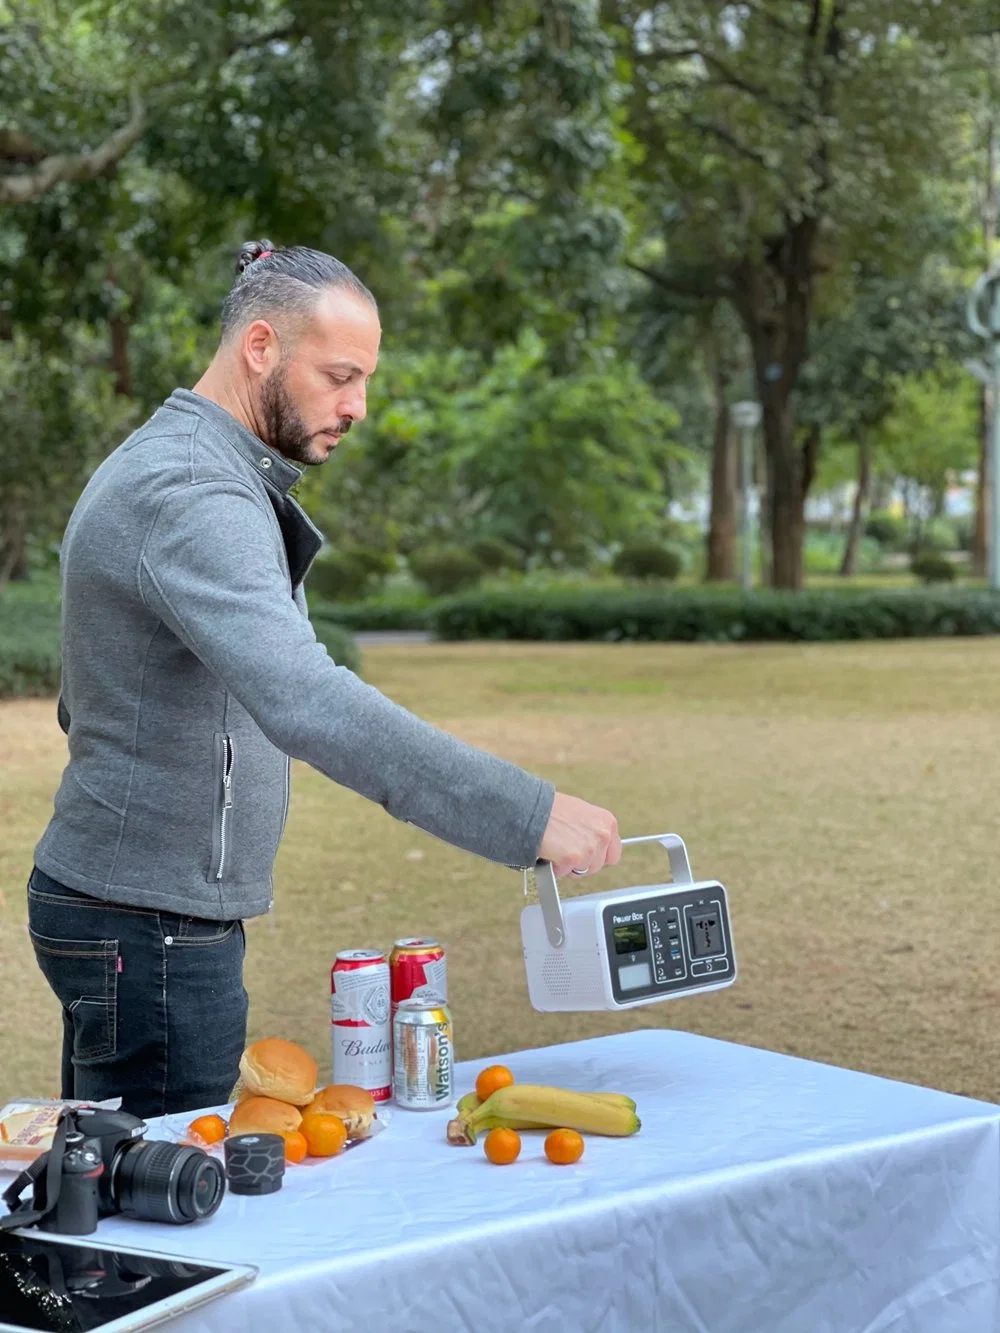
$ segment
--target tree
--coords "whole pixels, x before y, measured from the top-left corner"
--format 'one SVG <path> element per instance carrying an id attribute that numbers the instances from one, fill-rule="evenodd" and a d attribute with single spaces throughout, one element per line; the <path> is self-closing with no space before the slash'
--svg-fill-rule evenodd
<path id="1" fill-rule="evenodd" d="M 967 469 L 975 458 L 977 444 L 975 426 L 978 402 L 976 386 L 959 368 L 952 367 L 947 370 L 909 378 L 900 386 L 897 403 L 881 430 L 879 444 L 897 474 L 913 483 L 928 499 L 917 515 L 917 545 L 919 545 L 921 520 L 939 513 L 949 478 Z"/>
<path id="2" fill-rule="evenodd" d="M 817 434 L 797 432 L 795 392 L 806 360 L 819 287 L 832 284 L 859 259 L 892 258 L 897 270 L 916 261 L 906 235 L 930 176 L 949 177 L 961 127 L 954 58 L 943 49 L 943 10 L 931 3 L 888 8 L 877 0 L 849 4 L 844 0 L 779 0 L 731 7 L 700 0 L 673 6 L 604 0 L 601 13 L 615 35 L 627 71 L 626 132 L 641 151 L 640 183 L 651 215 L 662 219 L 659 257 L 647 243 L 636 264 L 667 291 L 726 298 L 738 313 L 751 347 L 768 464 L 774 583 L 793 588 L 801 584 L 805 499 L 816 465 Z M 949 38 L 961 37 L 962 18 L 948 8 Z"/>
<path id="3" fill-rule="evenodd" d="M 63 355 L 55 354 L 19 335 L 0 344 L 0 593 L 22 564 L 29 535 L 38 541 L 55 540 L 67 510 L 94 466 L 118 437 L 123 410 L 115 404 L 110 376 L 100 368 L 87 366 L 89 348 L 79 339 Z"/>
<path id="4" fill-rule="evenodd" d="M 19 0 L 9 0 L 0 16 L 0 82 L 5 96 L 4 123 L 0 123 L 0 206 L 33 204 L 61 184 L 93 180 L 111 172 L 139 140 L 147 127 L 147 107 L 136 82 L 126 92 L 119 80 L 123 50 L 119 39 L 98 20 L 75 13 L 70 5 L 56 4 L 45 9 Z"/>
<path id="5" fill-rule="evenodd" d="M 619 361 L 610 349 L 596 351 L 571 374 L 556 378 L 549 373 L 547 346 L 537 334 L 526 334 L 485 363 L 474 355 L 434 351 L 394 356 L 373 386 L 371 407 L 362 438 L 346 440 L 337 470 L 308 477 L 304 500 L 333 541 L 383 549 L 472 542 L 485 536 L 510 543 L 535 565 L 581 564 L 623 541 L 662 529 L 669 497 L 670 468 L 684 456 L 674 437 L 677 414 L 657 398 L 631 365 Z"/>
<path id="6" fill-rule="evenodd" d="M 199 362 L 210 353 L 221 301 L 232 278 L 236 244 L 250 229 L 275 231 L 282 241 L 355 249 L 353 260 L 400 297 L 401 237 L 393 233 L 391 205 L 414 191 L 410 176 L 383 150 L 386 103 L 408 36 L 407 5 L 347 0 L 332 6 L 298 3 L 284 10 L 265 0 L 235 9 L 221 2 L 132 8 L 104 0 L 81 9 L 58 2 L 45 7 L 17 5 L 0 20 L 0 76 L 5 98 L 0 130 L 2 200 L 19 202 L 0 211 L 0 342 L 20 340 L 15 360 L 51 374 L 70 354 L 85 357 L 84 371 L 105 364 L 112 372 L 117 430 L 122 434 L 179 382 L 189 382 Z M 23 572 L 28 535 L 41 519 L 27 486 L 7 487 L 0 521 L 6 566 Z M 5 443 L 9 468 L 30 474 L 38 456 L 38 437 L 19 429 Z M 107 127 L 132 89 L 133 114 L 126 131 L 107 137 Z M 329 113 L 329 88 L 339 90 L 338 114 Z M 387 203 L 385 227 L 372 221 Z M 104 448 L 118 440 L 98 431 Z M 138 143 L 143 115 L 149 127 Z"/>
<path id="7" fill-rule="evenodd" d="M 991 268 L 997 255 L 998 223 L 998 201 L 1000 197 L 1000 34 L 991 33 L 976 43 L 978 83 L 974 119 L 974 136 L 971 167 L 973 206 L 978 217 L 980 238 L 979 267 L 984 270 Z M 984 383 L 979 388 L 979 451 L 975 522 L 972 553 L 973 572 L 982 578 L 986 573 L 990 523 L 989 496 L 990 422 L 994 406 L 990 387 Z"/>
<path id="8" fill-rule="evenodd" d="M 635 329 L 623 333 L 623 341 L 632 340 L 644 375 L 681 416 L 678 438 L 695 454 L 707 455 L 710 503 L 706 545 L 706 581 L 730 581 L 736 578 L 737 456 L 735 435 L 730 418 L 730 402 L 747 377 L 748 361 L 743 333 L 724 302 L 696 299 L 680 301 L 655 284 L 644 284 L 635 304 L 637 319 Z"/>
<path id="9" fill-rule="evenodd" d="M 841 286 L 841 307 L 815 322 L 810 356 L 803 368 L 798 391 L 799 430 L 818 436 L 831 429 L 838 438 L 855 442 L 858 459 L 857 484 L 840 573 L 845 576 L 853 573 L 871 483 L 874 439 L 914 376 L 952 368 L 969 343 L 961 324 L 962 291 L 931 251 L 932 233 L 938 221 L 932 215 L 913 225 L 927 234 L 927 257 L 922 272 L 906 279 L 890 278 L 862 269 L 855 277 L 853 294 Z"/>

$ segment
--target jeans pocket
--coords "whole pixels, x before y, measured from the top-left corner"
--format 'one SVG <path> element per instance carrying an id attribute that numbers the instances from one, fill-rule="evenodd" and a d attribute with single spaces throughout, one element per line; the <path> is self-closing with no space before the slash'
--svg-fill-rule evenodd
<path id="1" fill-rule="evenodd" d="M 218 921 L 195 917 L 180 917 L 174 919 L 171 925 L 171 944 L 175 947 L 200 947 L 220 944 L 229 939 L 240 923 L 236 920 Z"/>
<path id="2" fill-rule="evenodd" d="M 107 940 L 56 938 L 41 934 L 29 927 L 29 933 L 39 966 L 51 988 L 73 1021 L 73 1061 L 84 1062 L 102 1059 L 114 1055 L 117 1049 L 117 966 L 119 945 L 117 939 Z"/>

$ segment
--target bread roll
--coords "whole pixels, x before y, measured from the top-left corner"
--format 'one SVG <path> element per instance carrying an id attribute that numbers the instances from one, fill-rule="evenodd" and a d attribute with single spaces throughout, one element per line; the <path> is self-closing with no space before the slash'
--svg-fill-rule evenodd
<path id="1" fill-rule="evenodd" d="M 302 1123 L 302 1115 L 297 1108 L 285 1102 L 262 1096 L 252 1096 L 241 1102 L 234 1108 L 229 1121 L 227 1133 L 229 1137 L 249 1133 L 275 1133 L 284 1135 L 296 1131 Z"/>
<path id="2" fill-rule="evenodd" d="M 257 1041 L 245 1050 L 240 1061 L 240 1070 L 246 1089 L 257 1095 L 274 1098 L 302 1107 L 311 1100 L 315 1091 L 318 1072 L 316 1062 L 303 1048 L 292 1042 L 280 1038 L 272 1037 Z"/>
<path id="3" fill-rule="evenodd" d="M 351 1139 L 362 1138 L 369 1134 L 375 1113 L 375 1104 L 370 1092 L 355 1085 L 329 1085 L 321 1090 L 304 1109 L 303 1116 L 319 1112 L 332 1113 L 342 1120 Z"/>

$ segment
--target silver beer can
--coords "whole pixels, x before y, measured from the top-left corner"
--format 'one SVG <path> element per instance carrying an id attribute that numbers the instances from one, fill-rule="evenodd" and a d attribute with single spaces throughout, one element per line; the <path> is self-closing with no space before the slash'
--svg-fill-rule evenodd
<path id="1" fill-rule="evenodd" d="M 398 1005 L 393 1021 L 393 1090 L 395 1103 L 406 1110 L 433 1110 L 449 1107 L 453 1098 L 453 1075 L 454 1053 L 452 1018 L 447 1006 L 438 998 L 406 999 Z"/>

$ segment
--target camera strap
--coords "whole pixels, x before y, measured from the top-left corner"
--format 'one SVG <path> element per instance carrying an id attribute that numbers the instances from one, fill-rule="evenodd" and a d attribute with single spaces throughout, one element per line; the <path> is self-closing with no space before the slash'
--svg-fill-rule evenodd
<path id="1" fill-rule="evenodd" d="M 51 1149 L 42 1155 L 17 1177 L 3 1194 L 3 1199 L 10 1211 L 6 1216 L 0 1216 L 0 1232 L 12 1230 L 16 1228 L 36 1225 L 52 1213 L 58 1200 L 62 1177 L 62 1167 L 66 1139 L 72 1120 L 72 1110 L 65 1107 L 61 1113 L 55 1130 Z M 21 1197 L 25 1190 L 34 1186 L 44 1170 L 45 1176 L 44 1209 L 31 1207 L 31 1202 L 22 1201 Z"/>

